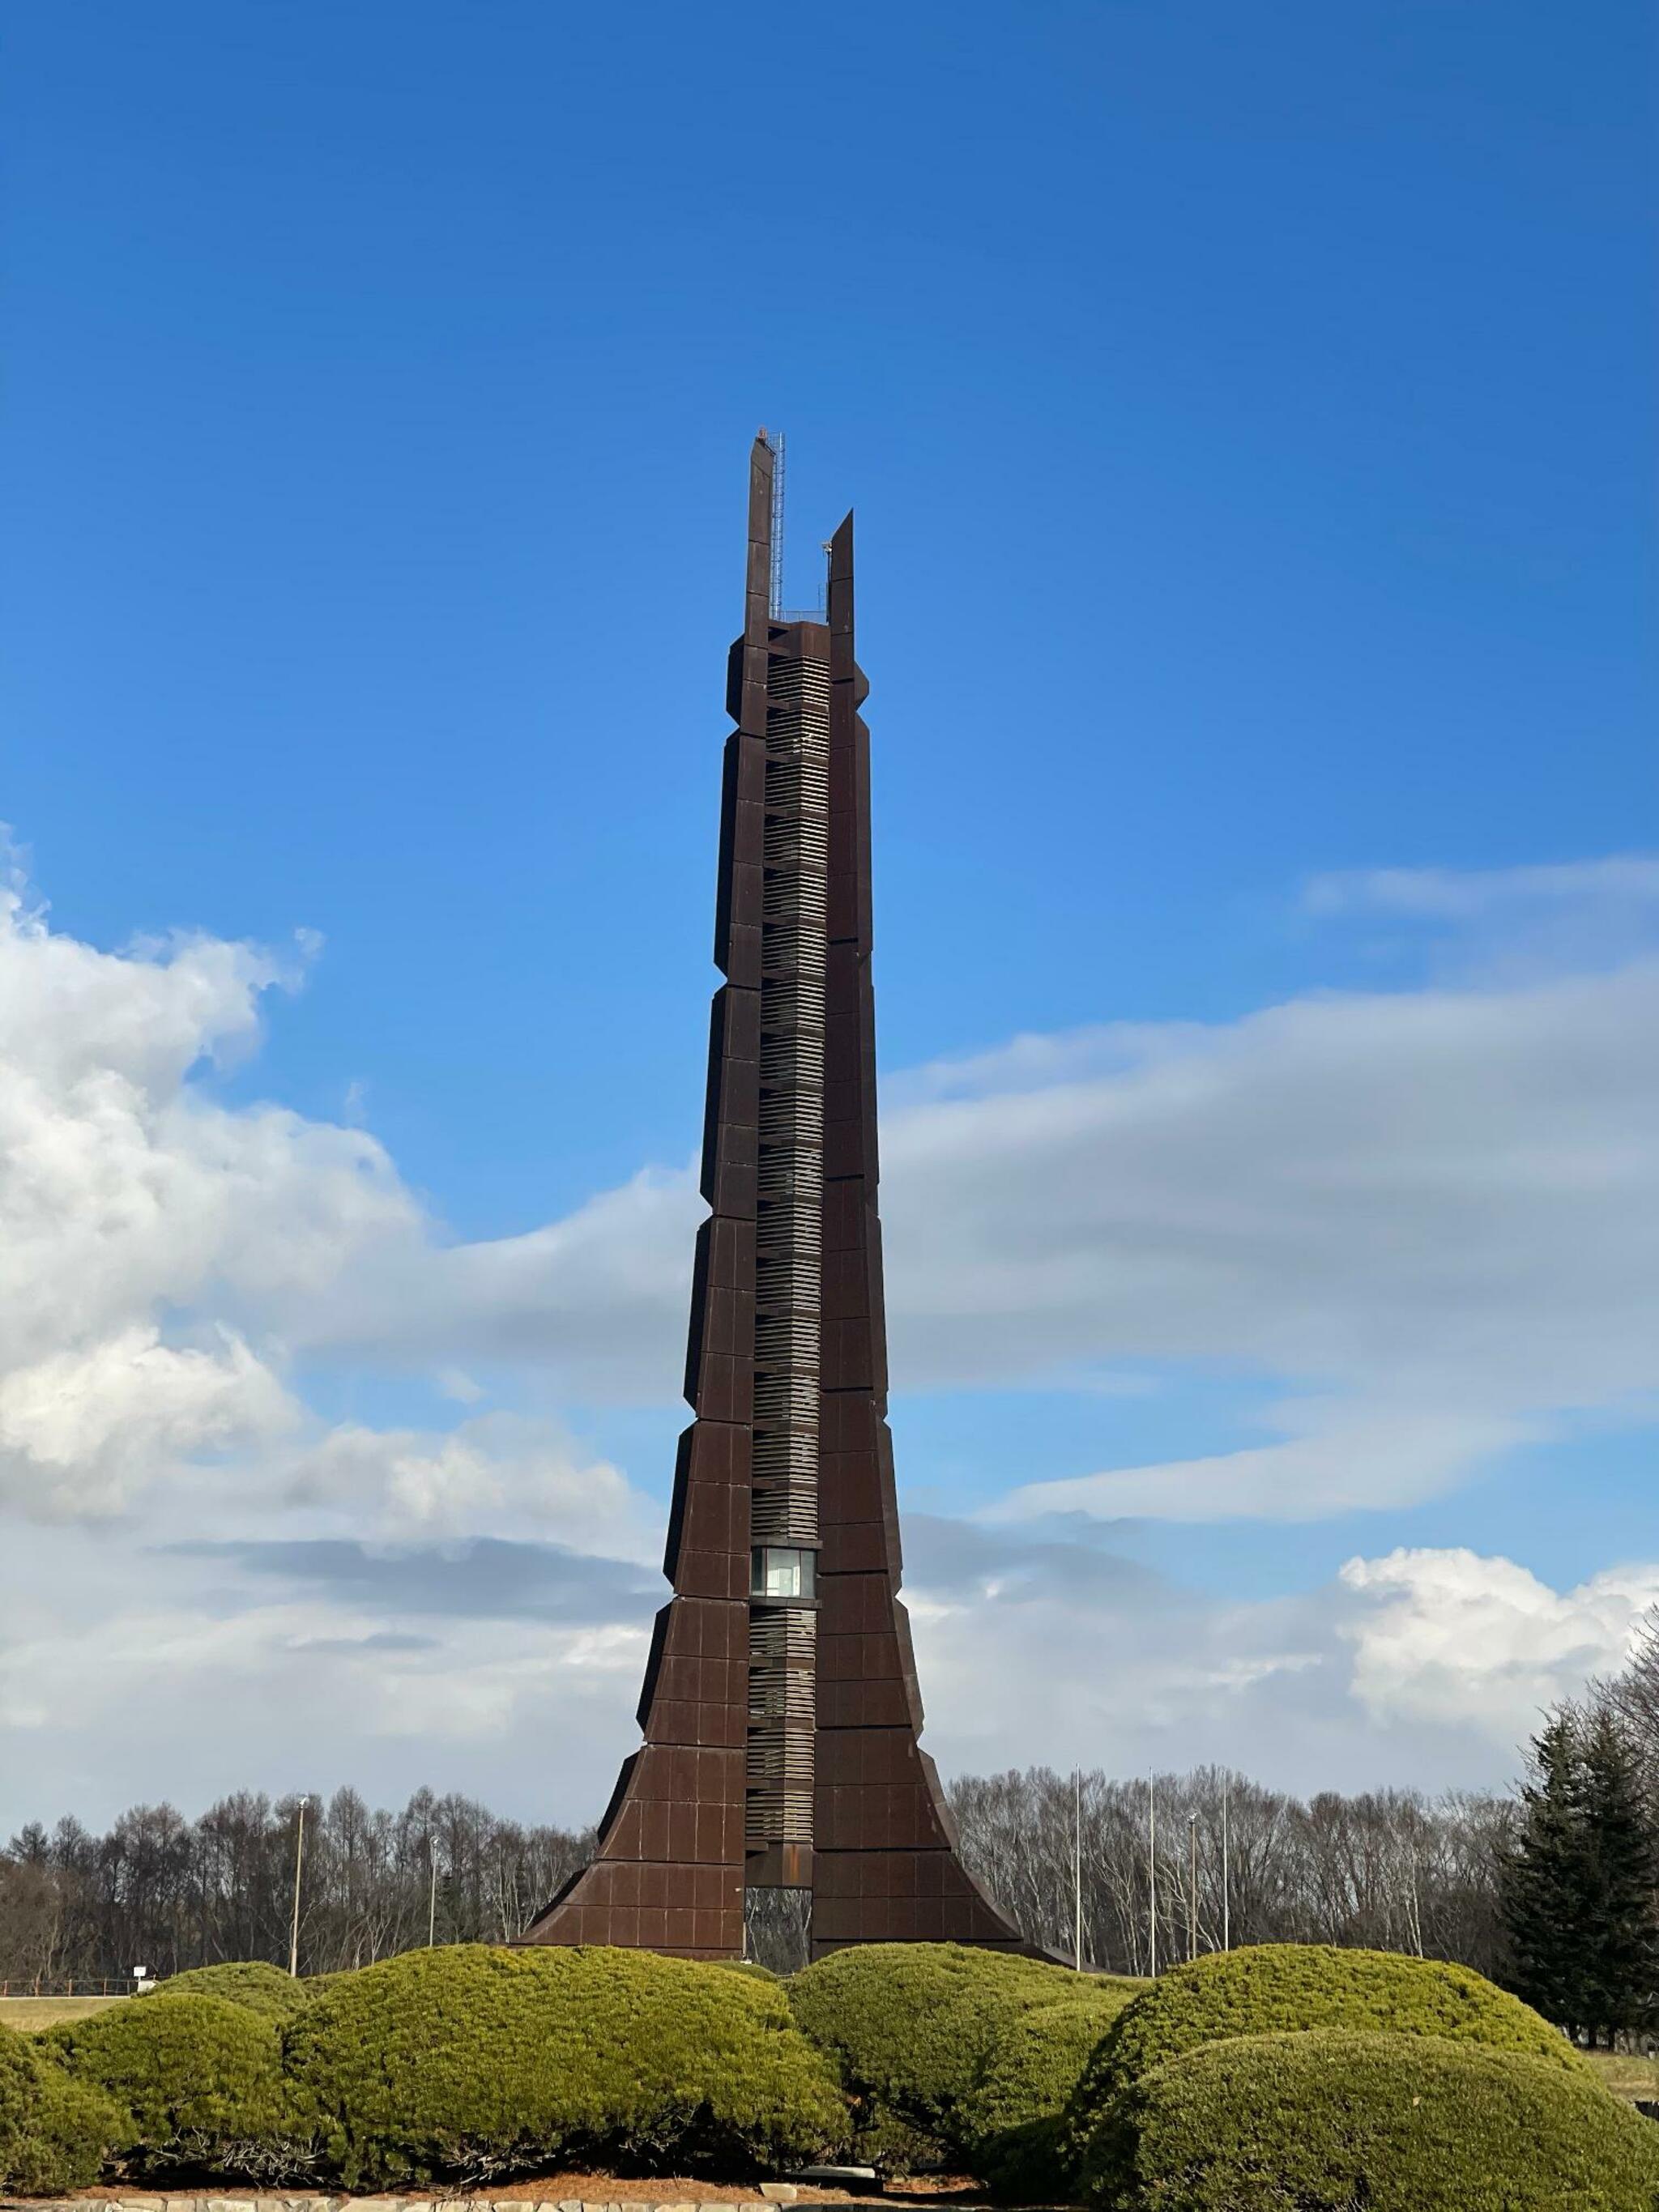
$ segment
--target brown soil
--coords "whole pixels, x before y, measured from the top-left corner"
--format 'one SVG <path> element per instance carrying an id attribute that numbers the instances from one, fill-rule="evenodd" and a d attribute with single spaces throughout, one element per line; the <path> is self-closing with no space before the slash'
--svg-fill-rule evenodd
<path id="1" fill-rule="evenodd" d="M 465 2191 L 396 2191 L 431 2202 L 509 2201 L 528 2204 L 575 2200 L 593 2203 L 626 2203 L 761 2205 L 766 2203 L 757 2185 L 673 2177 L 620 2178 L 610 2174 L 582 2172 L 555 2173 Z M 983 2191 L 972 2181 L 956 2176 L 921 2176 L 862 2194 L 835 2185 L 804 2182 L 797 2185 L 800 2203 L 844 2206 L 915 2203 L 985 2204 Z M 94 2185 L 76 2193 L 88 2202 L 151 2201 L 159 2208 L 165 2195 L 202 2194 L 202 2191 L 153 2191 L 131 2186 Z M 256 2196 L 338 2195 L 338 2191 L 310 2191 L 293 2184 L 275 2191 L 241 2191 L 219 2185 L 211 2191 L 216 2201 L 252 2203 Z M 787 2207 L 775 2207 L 771 2212 L 787 2212 Z"/>
<path id="2" fill-rule="evenodd" d="M 589 2203 L 714 2203 L 760 2204 L 766 2202 L 757 2185 L 671 2177 L 628 2178 L 589 2172 L 545 2175 L 514 2183 L 496 2185 L 463 2194 L 487 2200 L 531 2203 L 579 2200 Z M 904 2204 L 987 2204 L 981 2186 L 961 2176 L 920 2176 L 864 2191 L 804 2180 L 797 2185 L 799 2203 L 844 2206 Z"/>
<path id="3" fill-rule="evenodd" d="M 589 2203 L 720 2203 L 757 2205 L 765 2203 L 757 2185 L 673 2177 L 625 2178 L 587 2171 L 547 2175 L 461 2193 L 487 2200 L 526 2203 L 579 2200 Z M 968 2179 L 954 2176 L 924 2176 L 860 2190 L 814 2182 L 797 2183 L 799 2203 L 844 2206 L 915 2203 L 986 2204 L 983 2188 Z"/>
<path id="4" fill-rule="evenodd" d="M 469 2194 L 489 2199 L 530 2203 L 574 2199 L 592 2203 L 711 2203 L 757 2204 L 763 2202 L 757 2187 L 745 2184 L 727 2184 L 674 2177 L 619 2179 L 611 2175 L 586 2172 L 539 2176 L 519 2182 L 484 2187 Z M 825 2191 L 825 2197 L 846 2202 L 843 2192 Z M 809 2193 L 815 2197 L 819 2194 L 815 2185 Z"/>

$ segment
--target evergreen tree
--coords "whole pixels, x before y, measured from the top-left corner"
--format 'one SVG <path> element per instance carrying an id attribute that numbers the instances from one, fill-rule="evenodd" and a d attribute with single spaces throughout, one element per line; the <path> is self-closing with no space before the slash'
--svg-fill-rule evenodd
<path id="1" fill-rule="evenodd" d="M 1555 2023 L 1575 2032 L 1593 2026 L 1595 2011 L 1583 1948 L 1584 1900 L 1589 1887 L 1583 1749 L 1580 1723 L 1570 1711 L 1553 1716 L 1530 1745 L 1528 1779 L 1522 1784 L 1522 1822 L 1501 1869 L 1500 1905 L 1510 1954 L 1507 1979 L 1516 1994 Z"/>
<path id="2" fill-rule="evenodd" d="M 1499 1899 L 1510 1950 L 1510 1985 L 1548 2018 L 1590 2040 L 1646 2026 L 1654 2019 L 1659 1990 L 1659 1843 L 1642 1788 L 1641 1760 L 1625 1726 L 1605 1708 L 1587 1715 L 1570 1708 L 1554 1715 L 1532 1744 L 1519 1831 L 1503 1863 Z"/>
<path id="3" fill-rule="evenodd" d="M 1591 2019 L 1607 2031 L 1632 2030 L 1648 2025 L 1655 2016 L 1656 1985 L 1659 1982 L 1659 1917 L 1656 1911 L 1656 1889 L 1659 1887 L 1659 1846 L 1643 1791 L 1638 1754 L 1624 1726 L 1604 1710 L 1595 1716 L 1582 1732 L 1577 1782 L 1583 1838 L 1583 1977 Z"/>

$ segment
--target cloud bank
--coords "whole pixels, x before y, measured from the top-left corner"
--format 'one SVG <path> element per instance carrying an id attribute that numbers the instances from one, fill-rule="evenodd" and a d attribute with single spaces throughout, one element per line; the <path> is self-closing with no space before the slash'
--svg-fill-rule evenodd
<path id="1" fill-rule="evenodd" d="M 890 1085 L 883 1162 L 895 1378 L 910 1388 L 1062 1387 L 1138 1369 L 1254 1377 L 1269 1401 L 1231 1449 L 1012 1486 L 975 1523 L 941 1518 L 910 1535 L 910 1586 L 938 1753 L 950 1764 L 1248 1755 L 1336 1778 L 1367 1760 L 1449 1778 L 1502 1759 L 1539 1705 L 1617 1657 L 1659 1574 L 1639 1562 L 1555 1591 L 1506 1559 L 1420 1550 L 1357 1559 L 1297 1599 L 1221 1601 L 1155 1581 L 1104 1549 L 1115 1518 L 1304 1520 L 1412 1504 L 1575 1424 L 1651 1421 L 1659 1389 L 1659 1127 L 1650 1109 L 1659 1071 L 1658 863 L 1639 858 L 1485 878 L 1390 870 L 1315 886 L 1312 908 L 1463 923 L 1538 905 L 1621 915 L 1618 957 L 1495 969 L 1407 989 L 1310 994 L 1226 1024 L 1104 1025 L 922 1067 Z M 548 1748 L 574 1815 L 624 1745 L 660 1539 L 661 1505 L 623 1470 L 579 1444 L 549 1405 L 670 1404 L 677 1394 L 696 1196 L 688 1169 L 650 1167 L 559 1220 L 488 1243 L 448 1238 L 369 1132 L 219 1096 L 214 1070 L 257 1051 L 263 998 L 300 983 L 307 960 L 196 935 L 103 951 L 54 932 L 15 882 L 0 902 L 0 1765 L 27 1783 L 17 1818 L 75 1800 L 221 1786 L 308 1744 L 392 1788 L 411 1757 L 497 1796 L 526 1741 Z M 342 1423 L 318 1412 L 315 1379 L 330 1367 L 417 1383 L 454 1418 Z M 50 1593 L 68 1587 L 94 1610 L 69 1622 Z"/>

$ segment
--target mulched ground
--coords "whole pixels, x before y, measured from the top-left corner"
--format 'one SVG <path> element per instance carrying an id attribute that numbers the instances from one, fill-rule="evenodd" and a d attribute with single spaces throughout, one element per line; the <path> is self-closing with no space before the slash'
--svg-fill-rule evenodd
<path id="1" fill-rule="evenodd" d="M 919 2212 L 955 2212 L 989 2204 L 982 2188 L 965 2177 L 921 2176 L 872 2192 L 803 2181 L 793 2206 L 769 2204 L 757 2185 L 676 2177 L 625 2178 L 586 2171 L 561 2172 L 467 2190 L 395 2192 L 411 2200 L 433 2203 L 471 2202 L 534 2203 L 579 2200 L 590 2203 L 714 2203 L 768 2207 L 768 2212 L 805 2212 L 805 2207 L 915 2206 Z M 76 2193 L 83 2201 L 163 2204 L 166 2198 L 191 2192 L 99 2185 Z M 337 2192 L 307 2191 L 295 2185 L 276 2190 L 238 2190 L 216 2183 L 210 2192 L 217 2202 L 252 2203 L 257 2197 L 292 2197 Z"/>

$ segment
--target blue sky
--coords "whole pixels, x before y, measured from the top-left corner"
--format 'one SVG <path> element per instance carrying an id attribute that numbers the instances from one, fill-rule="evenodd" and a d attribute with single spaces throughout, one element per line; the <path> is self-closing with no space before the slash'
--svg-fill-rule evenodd
<path id="1" fill-rule="evenodd" d="M 854 505 L 877 782 L 878 955 L 901 1466 L 921 1647 L 943 1764 L 1243 1751 L 1291 1781 L 1501 1778 L 1538 1698 L 1608 1659 L 1659 1571 L 1652 1517 L 1650 1049 L 1641 1042 L 1656 945 L 1653 24 L 1638 4 L 1048 4 L 787 11 L 530 3 L 25 1 L 4 38 L 3 816 L 46 918 L 16 937 L 12 1084 L 53 1133 L 21 1139 L 9 1224 L 78 1286 L 59 1303 L 22 1273 L 0 1337 L 0 1452 L 18 1573 L 154 1596 L 108 1633 L 177 1716 L 229 1664 L 264 1686 L 220 1736 L 51 1682 L 52 1624 L 0 1626 L 0 1715 L 30 1779 L 12 1814 L 285 1779 L 300 1652 L 362 1596 L 273 1571 L 303 1534 L 392 1548 L 506 1542 L 647 1562 L 667 1479 L 702 1077 L 724 653 L 738 618 L 744 447 L 760 422 L 788 434 L 790 597 L 811 597 L 817 541 Z M 327 1769 L 518 1793 L 515 1741 L 565 1755 L 556 1813 L 580 1815 L 626 1737 L 641 1629 L 631 1598 L 600 1661 L 552 1620 L 507 1665 L 480 1615 L 433 1651 L 450 1701 L 426 1735 L 388 1717 L 416 1694 L 387 1656 L 342 1680 Z M 1018 1680 L 1019 1624 L 996 1644 L 998 1576 L 1054 1572 L 1051 1543 L 1194 1609 L 1180 1653 L 1154 1649 L 1118 1584 L 1077 1598 L 1076 1666 L 1103 1688 L 1031 1741 L 977 1719 L 969 1623 Z M 163 1020 L 193 1041 L 153 1065 L 140 1033 Z M 244 1547 L 207 1581 L 186 1540 Z M 1306 1432 L 1308 1466 L 1248 1459 Z M 1199 1651 L 1176 1732 L 1157 1723 Z M 1346 1561 L 1419 1561 L 1342 1582 Z"/>

